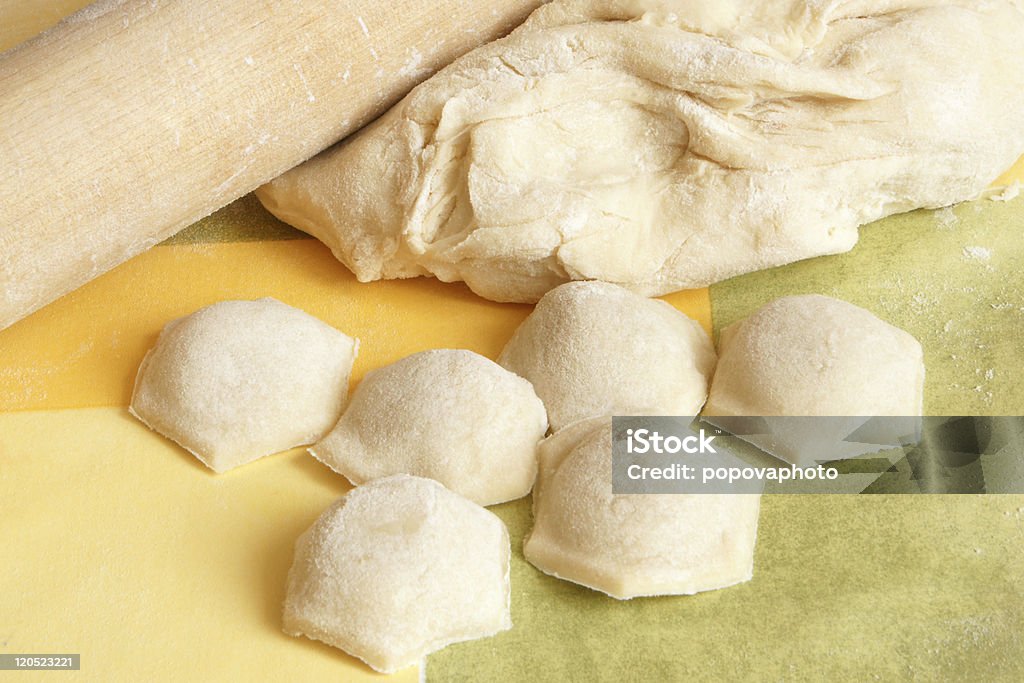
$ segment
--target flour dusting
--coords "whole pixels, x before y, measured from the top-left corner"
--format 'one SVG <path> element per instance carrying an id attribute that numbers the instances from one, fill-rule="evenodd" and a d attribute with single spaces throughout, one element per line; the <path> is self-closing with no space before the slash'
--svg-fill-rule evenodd
<path id="1" fill-rule="evenodd" d="M 933 214 L 938 228 L 942 230 L 950 230 L 956 227 L 958 219 L 952 207 L 944 207 L 944 208 L 936 210 Z"/>
<path id="2" fill-rule="evenodd" d="M 985 247 L 979 246 L 965 246 L 962 251 L 964 258 L 979 261 L 986 262 L 990 260 L 992 255 L 991 250 Z"/>

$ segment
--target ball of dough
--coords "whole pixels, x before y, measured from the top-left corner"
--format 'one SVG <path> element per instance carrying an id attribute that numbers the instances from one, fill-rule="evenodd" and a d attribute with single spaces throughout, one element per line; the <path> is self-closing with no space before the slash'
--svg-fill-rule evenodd
<path id="1" fill-rule="evenodd" d="M 463 281 L 479 295 L 499 301 L 533 301 L 566 280 L 603 280 L 652 295 L 714 283 L 738 274 L 853 248 L 859 226 L 897 212 L 944 206 L 977 196 L 1024 152 L 1024 9 L 1018 0 L 960 2 L 895 0 L 823 1 L 559 0 L 544 5 L 507 38 L 479 47 L 436 74 L 363 131 L 259 189 L 258 197 L 275 215 L 324 241 L 361 281 L 431 274 L 445 281 Z"/>
<path id="2" fill-rule="evenodd" d="M 536 472 L 536 449 L 547 428 L 545 409 L 530 383 L 482 356 L 467 350 L 438 349 L 417 353 L 367 374 L 355 391 L 349 405 L 333 430 L 310 450 L 314 456 L 355 484 L 400 472 L 435 479 L 453 491 L 485 506 L 523 497 L 531 490 Z"/>
<path id="3" fill-rule="evenodd" d="M 289 573 L 284 611 L 284 631 L 293 636 L 303 635 L 339 648 L 360 659 L 377 671 L 388 673 L 413 664 L 427 654 L 453 643 L 486 637 L 511 628 L 509 571 L 511 546 L 505 525 L 493 514 L 431 480 L 397 474 L 356 488 L 330 507 L 297 541 L 294 562 Z"/>
<path id="4" fill-rule="evenodd" d="M 751 579 L 760 496 L 752 494 L 651 494 L 617 495 L 612 493 L 612 442 L 610 418 L 598 418 L 574 424 L 550 437 L 542 443 L 538 479 L 534 493 L 534 526 L 523 545 L 526 559 L 543 572 L 624 599 L 642 596 L 689 594 L 726 587 Z"/>
<path id="5" fill-rule="evenodd" d="M 820 295 L 799 295 L 780 298 L 770 302 L 745 319 L 723 329 L 720 339 L 720 356 L 704 414 L 710 416 L 913 416 L 922 414 L 925 369 L 921 344 L 909 334 L 883 321 L 870 312 L 851 303 Z"/>
<path id="6" fill-rule="evenodd" d="M 167 324 L 140 366 L 129 411 L 149 427 L 180 444 L 215 472 L 222 472 L 275 452 L 315 442 L 333 426 L 341 413 L 347 393 L 350 373 L 359 346 L 357 341 L 304 312 L 267 297 L 254 301 L 223 301 Z"/>
<path id="7" fill-rule="evenodd" d="M 517 330 L 500 355 L 498 363 L 530 381 L 545 404 L 553 431 L 580 419 L 611 414 L 696 415 L 704 402 L 716 358 L 711 341 L 699 324 L 665 302 L 645 298 L 616 285 L 598 282 L 576 282 L 563 285 L 546 294 Z"/>

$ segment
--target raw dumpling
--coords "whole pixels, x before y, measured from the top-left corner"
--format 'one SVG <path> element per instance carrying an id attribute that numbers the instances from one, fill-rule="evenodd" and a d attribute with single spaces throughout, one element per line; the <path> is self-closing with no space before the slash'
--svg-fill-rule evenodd
<path id="1" fill-rule="evenodd" d="M 495 515 L 428 479 L 396 474 L 358 487 L 330 507 L 297 541 L 294 563 L 289 573 L 284 613 L 284 631 L 293 636 L 303 635 L 339 648 L 360 659 L 377 671 L 389 673 L 419 661 L 423 656 L 453 643 L 486 637 L 511 628 L 509 571 L 510 543 L 506 527 Z"/>
<path id="2" fill-rule="evenodd" d="M 701 286 L 747 272 L 853 248 L 860 224 L 921 207 L 937 208 L 975 197 L 1024 152 L 1024 6 L 1017 0 L 557 0 L 541 7 L 511 36 L 476 49 L 420 85 L 370 127 L 259 189 L 258 198 L 279 218 L 321 239 L 361 281 L 431 274 L 445 281 L 464 281 L 480 296 L 500 301 L 532 302 L 565 280 L 609 280 L 649 296 Z"/>
<path id="3" fill-rule="evenodd" d="M 529 380 L 545 404 L 553 431 L 580 419 L 613 414 L 696 415 L 706 399 L 710 377 L 715 364 L 715 353 L 709 338 L 699 324 L 665 302 L 645 298 L 616 285 L 598 282 L 576 282 L 563 285 L 546 294 L 518 329 L 497 360 L 504 367 Z"/>
<path id="4" fill-rule="evenodd" d="M 924 372 L 922 345 L 908 333 L 881 320 L 869 311 L 847 302 L 820 295 L 802 295 L 779 298 L 763 306 L 747 318 L 725 328 L 720 337 L 720 356 L 704 415 L 765 416 L 909 416 L 922 415 Z"/>
<path id="5" fill-rule="evenodd" d="M 720 356 L 704 415 L 709 422 L 734 433 L 775 456 L 800 466 L 862 455 L 913 442 L 919 438 L 925 370 L 921 345 L 910 334 L 883 321 L 867 310 L 846 302 L 818 294 L 783 297 L 764 305 L 747 318 L 722 330 L 720 341 Z M 752 421 L 742 420 L 742 415 L 762 418 Z"/>
<path id="6" fill-rule="evenodd" d="M 167 324 L 140 366 L 129 411 L 148 426 L 181 445 L 216 472 L 223 472 L 266 455 L 317 441 L 337 422 L 347 394 L 349 377 L 359 342 L 304 312 L 270 298 L 253 301 L 222 301 Z"/>
<path id="7" fill-rule="evenodd" d="M 392 474 L 405 473 L 435 479 L 453 491 L 485 506 L 525 496 L 531 490 L 536 472 L 536 449 L 547 428 L 545 409 L 530 383 L 482 356 L 467 350 L 438 349 L 417 353 L 367 374 L 352 396 L 351 402 L 333 431 L 309 450 L 314 456 L 356 484 Z"/>
<path id="8" fill-rule="evenodd" d="M 617 495 L 612 493 L 612 427 L 610 418 L 599 418 L 575 424 L 546 439 L 541 446 L 539 475 L 534 494 L 534 526 L 523 545 L 526 559 L 545 573 L 598 590 L 621 600 L 641 596 L 689 594 L 726 587 L 751 579 L 760 499 L 757 494 L 649 494 Z"/>

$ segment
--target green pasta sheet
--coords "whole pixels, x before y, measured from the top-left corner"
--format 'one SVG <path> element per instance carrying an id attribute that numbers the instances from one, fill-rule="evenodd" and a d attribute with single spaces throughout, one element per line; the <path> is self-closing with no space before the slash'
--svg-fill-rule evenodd
<path id="1" fill-rule="evenodd" d="M 184 229 L 161 243 L 166 245 L 288 240 L 295 239 L 310 239 L 310 236 L 277 219 L 264 208 L 254 194 L 248 194 Z"/>
<path id="2" fill-rule="evenodd" d="M 488 639 L 454 645 L 427 658 L 427 681 L 706 681 L 1019 680 L 1024 646 L 1020 626 L 1024 621 L 1024 496 L 774 496 L 763 497 L 754 579 L 736 587 L 690 596 L 614 600 L 597 592 L 544 575 L 522 559 L 521 544 L 531 522 L 529 499 L 493 508 L 509 527 L 513 543 L 512 584 L 513 629 Z"/>

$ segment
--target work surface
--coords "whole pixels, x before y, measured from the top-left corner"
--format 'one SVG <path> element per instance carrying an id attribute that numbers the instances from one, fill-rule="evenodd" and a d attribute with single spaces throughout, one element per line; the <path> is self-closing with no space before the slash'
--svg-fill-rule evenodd
<path id="1" fill-rule="evenodd" d="M 352 384 L 370 370 L 421 348 L 466 347 L 493 358 L 531 307 L 486 302 L 462 287 L 423 279 L 360 285 L 322 245 L 276 222 L 249 196 L 0 334 L 0 652 L 81 652 L 82 671 L 63 675 L 82 680 L 352 680 L 377 676 L 341 651 L 281 633 L 280 611 L 294 540 L 348 484 L 298 449 L 217 477 L 180 449 L 129 418 L 126 408 L 136 368 L 165 322 L 220 299 L 271 296 L 306 310 L 363 341 Z M 753 582 L 692 597 L 621 601 L 542 575 L 523 561 L 520 542 L 530 523 L 529 499 L 493 508 L 510 527 L 513 546 L 513 629 L 494 638 L 453 646 L 427 659 L 427 680 L 891 680 L 896 678 L 1018 680 L 1024 675 L 1024 496 L 765 496 Z M 816 291 L 846 299 L 913 333 L 926 348 L 926 411 L 932 414 L 1022 414 L 1024 389 L 1019 382 L 1024 355 L 1024 197 L 1006 202 L 981 200 L 934 212 L 918 211 L 864 227 L 861 242 L 851 254 L 817 259 L 665 298 L 716 331 L 779 295 Z M 0 3 L 0 48 L 14 43 L 81 2 L 52 3 L 53 14 L 42 13 L 37 2 Z M 413 681 L 419 672 L 412 668 L 392 678 Z M 1003 179 L 1024 179 L 1024 163 Z"/>

